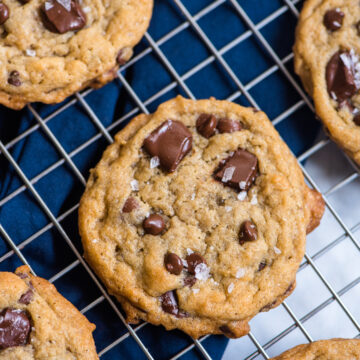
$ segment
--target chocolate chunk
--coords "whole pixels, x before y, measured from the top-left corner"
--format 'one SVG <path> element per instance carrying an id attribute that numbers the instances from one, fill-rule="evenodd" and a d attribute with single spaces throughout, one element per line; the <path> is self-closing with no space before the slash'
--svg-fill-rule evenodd
<path id="1" fill-rule="evenodd" d="M 122 211 L 125 213 L 129 213 L 135 209 L 139 208 L 138 207 L 138 203 L 136 199 L 132 197 L 129 197 L 125 202 L 124 207 L 123 205 Z"/>
<path id="2" fill-rule="evenodd" d="M 325 13 L 323 21 L 324 21 L 324 24 L 328 30 L 332 31 L 336 31 L 342 27 L 343 19 L 345 15 L 340 9 L 336 8 L 336 9 L 329 10 Z"/>
<path id="3" fill-rule="evenodd" d="M 52 32 L 56 32 L 62 34 L 69 31 L 80 30 L 85 26 L 86 22 L 86 16 L 79 4 L 76 0 L 46 0 L 42 9 L 46 18 L 44 22 L 45 27 Z"/>
<path id="4" fill-rule="evenodd" d="M 0 3 L 0 25 L 4 24 L 5 22 L 9 17 L 9 9 L 6 4 L 2 3 Z"/>
<path id="5" fill-rule="evenodd" d="M 246 222 L 243 222 L 240 228 L 239 237 L 239 241 L 242 246 L 245 242 L 253 241 L 257 240 L 257 229 L 253 222 L 248 220 L 244 221 Z"/>
<path id="6" fill-rule="evenodd" d="M 17 310 L 8 308 L 3 310 L 0 314 L 0 350 L 3 349 L 10 348 L 8 347 L 22 346 L 27 344 L 31 327 L 30 321 L 25 311 Z"/>
<path id="7" fill-rule="evenodd" d="M 360 113 L 359 113 L 355 115 L 353 120 L 356 125 L 359 126 L 360 126 Z"/>
<path id="8" fill-rule="evenodd" d="M 178 121 L 167 120 L 152 132 L 144 141 L 144 149 L 152 156 L 158 156 L 160 160 L 160 164 L 162 168 L 169 172 L 174 172 L 180 162 L 192 148 L 192 136 L 190 132 L 184 124 Z"/>
<path id="9" fill-rule="evenodd" d="M 267 265 L 266 261 L 261 261 L 263 262 L 260 262 L 258 269 L 258 271 L 262 271 L 266 266 Z"/>
<path id="10" fill-rule="evenodd" d="M 220 133 L 231 133 L 242 130 L 243 127 L 239 121 L 227 118 L 222 118 L 220 119 L 219 119 L 217 127 Z"/>
<path id="11" fill-rule="evenodd" d="M 242 149 L 240 149 L 224 160 L 220 164 L 218 168 L 214 174 L 215 179 L 219 180 L 225 185 L 234 188 L 238 190 L 243 190 L 247 191 L 255 180 L 257 176 L 257 157 L 251 153 Z"/>
<path id="12" fill-rule="evenodd" d="M 215 134 L 218 121 L 217 120 L 215 116 L 210 114 L 201 114 L 198 118 L 196 122 L 196 126 L 197 130 L 203 137 L 208 138 L 209 138 Z"/>
<path id="13" fill-rule="evenodd" d="M 117 58 L 116 56 L 116 61 L 120 66 L 124 65 L 127 61 L 123 58 L 123 50 L 120 50 L 118 53 Z"/>
<path id="14" fill-rule="evenodd" d="M 22 84 L 20 79 L 19 78 L 20 75 L 18 71 L 15 70 L 11 72 L 8 78 L 8 82 L 9 84 L 17 87 L 21 85 Z"/>
<path id="15" fill-rule="evenodd" d="M 327 88 L 328 92 L 333 99 L 341 102 L 351 97 L 356 93 L 357 89 L 354 78 L 355 74 L 354 66 L 352 58 L 350 52 L 340 50 L 334 54 L 328 63 L 326 69 L 326 76 Z"/>
<path id="16" fill-rule="evenodd" d="M 203 263 L 206 264 L 206 262 L 202 255 L 199 254 L 194 252 L 186 257 L 187 266 L 187 270 L 190 274 L 195 275 L 195 269 L 198 265 Z"/>
<path id="17" fill-rule="evenodd" d="M 34 294 L 32 289 L 28 289 L 20 298 L 18 302 L 22 304 L 27 305 L 32 301 L 33 297 Z"/>
<path id="18" fill-rule="evenodd" d="M 145 219 L 143 223 L 143 227 L 146 233 L 153 235 L 158 235 L 164 230 L 165 226 L 164 220 L 163 219 L 161 215 L 155 214 L 151 214 L 150 216 Z"/>
<path id="19" fill-rule="evenodd" d="M 170 314 L 177 316 L 179 312 L 178 304 L 175 292 L 173 291 L 169 291 L 161 295 L 160 299 L 163 311 L 164 311 Z"/>
<path id="20" fill-rule="evenodd" d="M 185 286 L 189 286 L 190 288 L 196 283 L 197 279 L 193 276 L 188 276 L 184 278 L 184 284 Z"/>
<path id="21" fill-rule="evenodd" d="M 174 253 L 167 253 L 165 256 L 164 261 L 166 269 L 172 274 L 177 275 L 179 275 L 181 272 L 183 268 L 183 264 L 181 258 L 177 255 Z"/>

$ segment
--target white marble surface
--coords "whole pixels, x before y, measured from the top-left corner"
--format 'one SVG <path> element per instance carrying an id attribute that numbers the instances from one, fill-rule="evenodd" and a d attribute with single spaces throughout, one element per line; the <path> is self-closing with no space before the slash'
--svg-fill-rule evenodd
<path id="1" fill-rule="evenodd" d="M 339 291 L 351 282 L 360 277 L 360 252 L 349 237 L 345 237 L 328 251 L 314 260 L 315 264 L 335 291 Z M 306 163 L 305 167 L 320 188 L 323 194 L 355 171 L 342 153 L 335 145 L 331 143 L 312 156 Z M 359 332 L 336 301 L 333 301 L 302 324 L 314 340 L 325 339 L 336 337 L 355 337 Z M 296 291 L 285 301 L 298 318 L 302 318 L 325 301 L 331 298 L 331 294 L 310 265 L 298 272 Z M 360 180 L 357 178 L 345 186 L 330 194 L 327 199 L 346 225 L 351 228 L 360 222 Z M 257 315 L 250 323 L 252 333 L 260 343 L 264 345 L 294 323 L 284 307 L 280 306 L 270 312 Z M 307 247 L 307 254 L 313 256 L 345 232 L 327 207 L 321 226 L 308 236 Z M 239 339 L 230 341 L 223 356 L 223 360 L 244 359 L 257 349 L 248 336 Z M 266 350 L 269 357 L 277 355 L 289 348 L 308 341 L 300 329 L 296 328 Z M 360 324 L 360 283 L 341 296 L 341 300 Z M 356 239 L 360 244 L 360 229 L 356 229 L 353 233 Z M 261 355 L 255 359 L 264 359 Z"/>

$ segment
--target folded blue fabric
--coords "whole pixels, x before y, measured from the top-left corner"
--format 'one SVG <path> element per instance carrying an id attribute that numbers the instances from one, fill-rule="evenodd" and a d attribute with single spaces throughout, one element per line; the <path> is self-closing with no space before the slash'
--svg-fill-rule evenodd
<path id="1" fill-rule="evenodd" d="M 39 276 L 50 278 L 77 259 L 59 233 L 53 227 L 43 231 L 49 220 L 28 190 L 19 191 L 22 183 L 4 156 L 0 154 L 0 222 L 16 244 L 20 244 L 39 231 L 38 235 L 21 250 Z M 42 174 L 35 182 L 35 187 L 55 216 L 59 217 L 77 205 L 83 191 L 83 185 L 62 158 L 41 129 L 36 130 L 9 147 L 11 153 L 29 179 Z M 46 122 L 67 153 L 73 153 L 72 159 L 86 179 L 89 169 L 96 164 L 107 144 L 105 137 L 96 137 L 98 130 L 82 106 L 78 102 Z M 100 90 L 92 92 L 84 98 L 105 126 L 117 123 L 111 131 L 112 135 L 122 128 L 132 116 L 121 122 L 117 121 L 137 106 L 117 79 Z M 250 90 L 260 107 L 273 119 L 302 99 L 278 70 Z M 143 102 L 173 80 L 157 56 L 151 53 L 126 70 L 126 78 Z M 223 56 L 237 75 L 245 84 L 272 66 L 273 62 L 252 35 Z M 211 55 L 194 31 L 188 28 L 163 45 L 161 49 L 181 75 Z M 238 89 L 218 62 L 213 62 L 186 80 L 187 85 L 198 99 L 213 96 L 225 99 Z M 299 154 L 308 148 L 314 140 L 319 126 L 308 109 L 304 105 L 276 127 L 295 154 Z M 228 3 L 220 6 L 198 22 L 219 49 L 247 29 Z M 178 331 L 167 332 L 161 327 L 147 325 L 137 333 L 155 359 L 167 359 L 193 343 L 189 337 Z M 79 265 L 54 282 L 59 291 L 81 310 L 101 294 L 82 267 Z M 87 317 L 98 326 L 94 334 L 98 350 L 103 349 L 127 331 L 107 303 L 104 301 L 86 313 Z M 261 30 L 281 58 L 290 53 L 296 19 L 288 11 Z M 0 107 L 0 140 L 6 145 L 38 123 L 28 109 L 17 112 Z M 149 32 L 156 40 L 185 20 L 174 4 L 164 0 L 156 3 L 153 20 Z M 102 359 L 139 359 L 146 358 L 131 336 L 103 355 Z M 255 23 L 263 19 L 282 5 L 280 1 L 257 0 L 257 6 L 251 1 L 239 1 Z M 61 224 L 81 253 L 81 244 L 78 233 L 76 208 L 72 210 L 61 220 Z M 220 359 L 227 343 L 224 336 L 211 336 L 202 343 L 213 359 Z M 153 112 L 160 103 L 180 93 L 184 95 L 184 90 L 177 86 L 148 105 L 148 111 Z M 14 271 L 22 262 L 14 255 L 0 260 L 0 270 Z M 47 105 L 35 104 L 34 109 L 45 119 L 62 105 Z M 196 13 L 210 2 L 204 0 L 192 1 L 182 1 L 192 13 Z M 196 347 L 180 358 L 185 359 L 197 359 L 202 357 Z M 6 254 L 10 249 L 4 240 L 0 240 L 0 258 Z M 144 40 L 137 48 L 138 54 L 148 45 Z M 235 100 L 241 104 L 249 105 L 243 96 Z M 48 173 L 42 173 L 51 166 L 55 167 Z"/>

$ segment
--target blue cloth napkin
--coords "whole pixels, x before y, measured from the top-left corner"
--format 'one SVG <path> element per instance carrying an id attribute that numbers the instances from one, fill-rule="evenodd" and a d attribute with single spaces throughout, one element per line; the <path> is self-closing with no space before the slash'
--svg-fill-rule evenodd
<path id="1" fill-rule="evenodd" d="M 9 150 L 28 178 L 33 179 L 51 166 L 53 170 L 35 180 L 35 187 L 55 216 L 61 216 L 77 204 L 83 191 L 83 186 L 68 166 L 61 162 L 62 158 L 41 129 L 29 130 L 38 123 L 28 109 L 17 112 L 0 107 L 0 139 L 5 145 L 10 143 Z M 50 222 L 30 193 L 21 189 L 22 183 L 4 157 L 0 155 L 0 222 L 16 244 L 20 244 L 36 233 L 41 232 L 21 250 L 39 276 L 50 278 L 77 259 L 58 232 L 52 228 L 44 228 Z M 87 179 L 89 169 L 96 164 L 108 143 L 103 137 L 95 138 L 98 130 L 80 103 L 76 103 L 49 120 L 47 124 L 67 153 L 77 152 L 71 158 Z M 120 118 L 137 106 L 120 82 L 116 80 L 99 90 L 92 92 L 84 98 L 105 126 L 116 124 L 111 130 L 112 136 L 130 120 L 131 116 L 120 122 Z M 143 102 L 174 80 L 156 55 L 150 53 L 125 71 L 126 78 Z M 261 107 L 273 119 L 301 99 L 278 70 L 249 91 Z M 240 79 L 245 84 L 275 64 L 252 35 L 223 56 Z M 161 48 L 180 76 L 211 55 L 194 31 L 188 28 L 163 45 Z M 200 25 L 218 49 L 247 30 L 230 5 L 225 3 L 199 21 Z M 212 95 L 224 100 L 238 89 L 218 62 L 213 62 L 187 80 L 187 84 L 197 98 L 206 98 Z M 276 127 L 295 154 L 300 154 L 310 146 L 316 135 L 319 125 L 306 107 L 302 107 Z M 178 331 L 166 332 L 163 328 L 148 325 L 138 331 L 138 335 L 156 359 L 167 359 L 192 344 L 191 338 Z M 59 291 L 81 310 L 101 295 L 83 268 L 79 265 L 54 282 Z M 104 301 L 85 314 L 97 327 L 94 336 L 99 351 L 125 333 L 126 329 L 107 303 Z M 282 58 L 290 53 L 296 19 L 288 11 L 263 29 L 263 34 Z M 165 0 L 158 0 L 149 32 L 155 41 L 183 22 L 184 18 L 174 4 Z M 102 359 L 141 359 L 146 357 L 130 336 L 104 355 Z M 257 7 L 253 6 L 253 1 L 239 1 L 255 23 L 263 19 L 282 5 L 280 1 L 257 0 Z M 77 212 L 75 208 L 61 220 L 61 224 L 81 253 L 81 243 L 77 229 Z M 211 336 L 202 343 L 213 359 L 220 359 L 228 340 L 222 336 Z M 162 102 L 185 91 L 178 86 L 147 105 L 151 113 Z M 34 108 L 44 119 L 72 99 L 67 99 L 64 104 L 52 105 L 33 104 Z M 16 256 L 8 256 L 0 262 L 0 270 L 14 271 L 21 263 Z M 182 1 L 193 15 L 210 3 L 204 0 Z M 195 348 L 184 355 L 182 359 L 201 359 L 199 351 Z M 0 240 L 0 257 L 5 256 L 10 249 L 4 240 Z M 149 45 L 143 40 L 136 50 L 138 54 Z M 13 139 L 27 131 L 31 131 L 28 135 L 12 144 Z M 242 96 L 234 100 L 241 104 L 249 105 Z M 87 141 L 87 146 L 80 148 Z"/>

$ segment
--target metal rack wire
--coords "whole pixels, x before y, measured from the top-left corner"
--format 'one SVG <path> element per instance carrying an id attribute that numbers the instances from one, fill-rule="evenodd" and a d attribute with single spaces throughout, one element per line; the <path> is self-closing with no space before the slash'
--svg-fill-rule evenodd
<path id="1" fill-rule="evenodd" d="M 15 171 L 22 183 L 14 190 L 0 199 L 0 208 L 4 206 L 25 191 L 31 193 L 36 202 L 46 215 L 49 221 L 45 226 L 18 244 L 10 236 L 4 226 L 0 223 L 0 235 L 9 245 L 11 249 L 0 256 L 0 264 L 15 255 L 25 264 L 31 267 L 22 250 L 49 230 L 55 229 L 77 258 L 48 280 L 53 283 L 78 267 L 82 267 L 99 290 L 100 295 L 84 307 L 81 312 L 85 314 L 103 302 L 107 303 L 126 328 L 126 332 L 99 351 L 100 358 L 119 345 L 129 338 L 133 338 L 147 359 L 156 359 L 156 355 L 150 351 L 139 334 L 140 330 L 149 325 L 145 323 L 133 327 L 126 324 L 123 314 L 83 259 L 73 240 L 63 227 L 62 222 L 77 211 L 78 203 L 71 207 L 56 217 L 34 185 L 63 165 L 66 165 L 81 184 L 85 186 L 86 180 L 73 160 L 75 156 L 102 138 L 110 144 L 113 140 L 111 131 L 139 112 L 149 113 L 148 106 L 177 87 L 190 98 L 196 99 L 186 81 L 211 63 L 217 62 L 238 88 L 227 100 L 233 101 L 243 96 L 252 107 L 260 108 L 249 91 L 274 73 L 279 72 L 287 79 L 288 86 L 294 89 L 300 97 L 299 101 L 284 111 L 273 120 L 274 125 L 278 125 L 302 107 L 307 107 L 314 113 L 314 107 L 298 82 L 285 66 L 294 58 L 292 53 L 280 58 L 260 30 L 289 10 L 295 18 L 299 15 L 297 7 L 299 0 L 283 0 L 283 4 L 275 11 L 256 24 L 252 20 L 237 0 L 214 0 L 193 16 L 181 0 L 171 0 L 184 19 L 182 23 L 157 41 L 148 33 L 144 34 L 148 45 L 118 71 L 118 81 L 132 99 L 136 106 L 119 119 L 108 126 L 96 115 L 86 97 L 94 91 L 89 89 L 77 94 L 45 118 L 30 104 L 28 108 L 36 120 L 36 124 L 30 127 L 5 144 L 0 139 L 0 156 L 4 156 Z M 297 328 L 309 342 L 314 340 L 306 327 L 306 322 L 324 308 L 333 302 L 338 304 L 360 334 L 360 324 L 356 318 L 342 300 L 342 296 L 353 288 L 360 282 L 360 277 L 354 280 L 339 291 L 335 290 L 316 264 L 316 260 L 346 238 L 350 239 L 356 248 L 360 251 L 360 245 L 354 234 L 360 227 L 360 222 L 349 228 L 328 200 L 328 196 L 336 192 L 360 176 L 360 170 L 349 160 L 353 170 L 323 194 L 328 210 L 342 228 L 342 234 L 313 255 L 306 254 L 299 271 L 310 266 L 331 294 L 325 301 L 300 318 L 296 314 L 285 300 L 282 306 L 292 319 L 292 324 L 279 333 L 274 333 L 271 339 L 263 343 L 251 332 L 248 336 L 256 350 L 242 355 L 245 359 L 270 358 L 267 350 Z M 37 131 L 42 131 L 60 155 L 60 159 L 32 178 L 28 177 L 10 152 L 20 142 Z M 75 149 L 68 153 L 50 128 L 49 123 L 59 115 L 75 104 L 80 104 L 97 130 L 96 134 Z M 143 102 L 124 75 L 125 71 L 150 53 L 155 54 L 173 79 L 169 84 Z M 273 65 L 244 85 L 225 58 L 227 52 L 253 35 L 263 48 L 264 55 L 271 58 Z M 180 76 L 161 47 L 167 42 L 187 28 L 191 28 L 209 51 L 210 56 Z M 246 31 L 218 50 L 200 25 L 198 21 L 225 3 L 230 4 L 233 11 L 247 27 Z M 325 139 L 316 143 L 298 158 L 306 179 L 313 188 L 320 190 L 317 184 L 301 164 L 329 144 L 329 140 Z M 204 343 L 210 336 L 206 336 L 193 341 L 171 357 L 177 360 L 195 348 L 204 359 L 211 359 Z"/>

